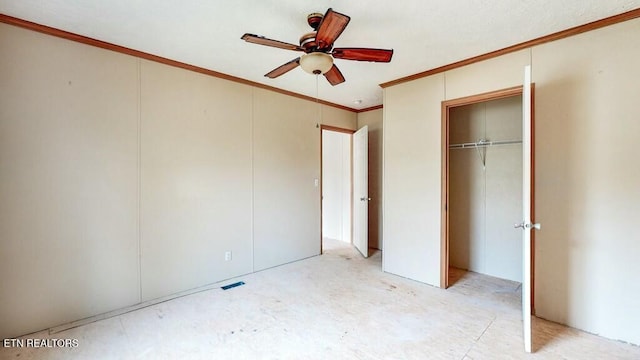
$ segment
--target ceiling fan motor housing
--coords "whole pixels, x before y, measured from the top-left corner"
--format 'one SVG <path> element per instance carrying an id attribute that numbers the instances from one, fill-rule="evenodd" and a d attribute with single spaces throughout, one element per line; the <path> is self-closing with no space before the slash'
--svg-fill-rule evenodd
<path id="1" fill-rule="evenodd" d="M 317 29 L 320 24 L 322 20 L 324 15 L 321 13 L 312 13 L 307 16 L 307 21 L 310 27 L 311 26 L 314 30 L 318 30 Z"/>
<path id="2" fill-rule="evenodd" d="M 324 15 L 320 13 L 313 13 L 308 15 L 307 19 L 308 23 L 314 30 L 314 31 L 305 34 L 300 37 L 300 45 L 306 53 L 306 54 L 300 57 L 300 66 L 305 72 L 317 75 L 324 74 L 333 67 L 333 57 L 326 53 L 331 48 L 320 49 L 317 40 L 316 42 L 317 30 L 323 19 Z"/>
<path id="3" fill-rule="evenodd" d="M 318 45 L 316 41 L 316 31 L 314 31 L 305 34 L 300 37 L 300 46 L 308 53 L 313 51 L 316 50 Z"/>

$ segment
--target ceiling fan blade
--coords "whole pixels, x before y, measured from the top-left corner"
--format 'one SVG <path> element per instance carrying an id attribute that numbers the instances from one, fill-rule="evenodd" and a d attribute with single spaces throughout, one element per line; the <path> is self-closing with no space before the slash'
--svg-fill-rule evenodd
<path id="1" fill-rule="evenodd" d="M 299 57 L 286 63 L 280 66 L 275 69 L 264 75 L 265 77 L 274 78 L 278 77 L 290 71 L 299 66 L 300 57 L 299 59 Z"/>
<path id="2" fill-rule="evenodd" d="M 330 49 L 337 38 L 339 37 L 346 27 L 350 20 L 349 16 L 336 12 L 329 8 L 323 18 L 318 28 L 316 36 L 316 41 L 320 50 Z"/>
<path id="3" fill-rule="evenodd" d="M 384 62 L 390 62 L 393 54 L 393 50 L 380 49 L 362 48 L 335 48 L 332 52 L 333 57 L 338 59 L 353 60 L 361 61 Z"/>
<path id="4" fill-rule="evenodd" d="M 345 79 L 341 72 L 335 64 L 334 64 L 331 69 L 324 74 L 324 75 L 331 85 L 335 86 L 345 81 Z"/>
<path id="5" fill-rule="evenodd" d="M 251 43 L 273 47 L 290 50 L 299 51 L 304 51 L 304 49 L 297 45 L 266 38 L 265 37 L 253 34 L 245 33 L 241 38 L 241 39 Z"/>

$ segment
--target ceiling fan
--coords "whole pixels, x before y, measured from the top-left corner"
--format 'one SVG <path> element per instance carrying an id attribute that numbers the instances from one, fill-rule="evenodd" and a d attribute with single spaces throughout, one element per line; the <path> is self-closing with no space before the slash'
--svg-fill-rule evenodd
<path id="1" fill-rule="evenodd" d="M 333 44 L 345 29 L 350 20 L 349 16 L 336 12 L 329 8 L 325 14 L 315 13 L 308 15 L 307 22 L 315 30 L 300 37 L 300 46 L 267 38 L 253 34 L 246 33 L 241 38 L 247 42 L 289 50 L 304 52 L 305 54 L 282 65 L 264 75 L 270 78 L 276 78 L 290 71 L 299 66 L 306 72 L 317 75 L 323 74 L 332 86 L 345 82 L 344 76 L 333 62 L 334 59 L 380 62 L 390 62 L 394 50 L 366 48 L 333 48 Z"/>

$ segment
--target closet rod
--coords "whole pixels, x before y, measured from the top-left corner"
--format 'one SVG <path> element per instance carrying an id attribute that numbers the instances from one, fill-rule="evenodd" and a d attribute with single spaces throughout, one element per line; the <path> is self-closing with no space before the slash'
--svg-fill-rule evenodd
<path id="1" fill-rule="evenodd" d="M 512 140 L 490 141 L 481 139 L 476 142 L 464 143 L 456 144 L 452 144 L 448 147 L 451 149 L 479 148 L 485 147 L 502 145 L 521 144 L 523 140 Z"/>

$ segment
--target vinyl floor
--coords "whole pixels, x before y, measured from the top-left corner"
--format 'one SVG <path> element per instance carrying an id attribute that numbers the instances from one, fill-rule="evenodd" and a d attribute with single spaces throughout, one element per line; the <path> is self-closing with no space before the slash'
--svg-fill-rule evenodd
<path id="1" fill-rule="evenodd" d="M 214 288 L 53 334 L 47 331 L 31 334 L 23 338 L 77 339 L 78 346 L 71 348 L 0 348 L 0 359 L 451 359 L 464 360 L 499 359 L 640 359 L 640 347 L 600 337 L 540 319 L 534 318 L 534 354 L 524 354 L 522 342 L 520 284 L 483 275 L 452 269 L 454 286 L 444 290 L 390 274 L 381 271 L 381 252 L 375 252 L 367 260 L 347 244 L 328 240 L 322 255 L 233 279 L 220 285 L 244 280 L 244 285 L 226 291 Z"/>

